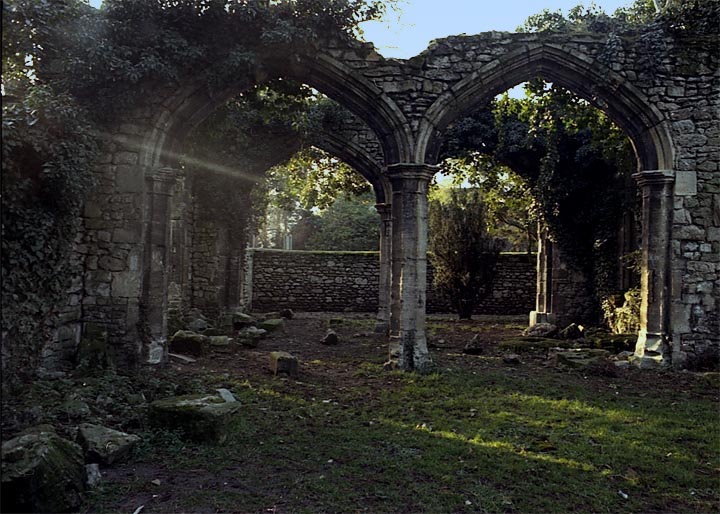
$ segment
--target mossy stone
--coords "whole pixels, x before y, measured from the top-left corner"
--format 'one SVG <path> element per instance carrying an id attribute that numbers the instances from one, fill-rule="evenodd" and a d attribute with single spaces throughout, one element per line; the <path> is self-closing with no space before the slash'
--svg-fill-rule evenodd
<path id="1" fill-rule="evenodd" d="M 149 413 L 149 421 L 155 427 L 174 430 L 178 431 L 190 440 L 207 443 L 222 443 L 227 439 L 231 418 L 240 411 L 241 404 L 237 402 L 227 402 L 218 395 L 204 395 L 200 394 L 174 397 L 156 401 L 150 404 Z"/>
<path id="2" fill-rule="evenodd" d="M 6 512 L 33 512 L 44 513 L 67 512 L 77 509 L 82 501 L 80 496 L 85 486 L 85 467 L 81 448 L 76 444 L 60 437 L 51 428 L 39 427 L 2 444 L 2 460 L 1 511 Z"/>
<path id="3" fill-rule="evenodd" d="M 258 327 L 269 332 L 283 329 L 285 320 L 281 318 L 270 318 L 272 319 L 267 319 L 259 323 Z"/>

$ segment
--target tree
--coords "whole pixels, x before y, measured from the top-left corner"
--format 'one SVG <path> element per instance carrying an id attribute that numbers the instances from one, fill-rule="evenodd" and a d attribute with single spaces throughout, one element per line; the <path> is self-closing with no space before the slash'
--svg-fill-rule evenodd
<path id="1" fill-rule="evenodd" d="M 430 201 L 429 216 L 429 257 L 435 268 L 434 286 L 449 296 L 451 304 L 458 314 L 460 319 L 470 319 L 477 303 L 491 293 L 494 270 L 500 250 L 500 241 L 488 234 L 485 209 L 481 194 L 477 189 L 453 189 L 447 202 L 436 200 Z"/>
<path id="2" fill-rule="evenodd" d="M 375 199 L 373 193 L 367 192 L 360 196 L 353 196 L 345 193 L 335 200 L 331 205 L 314 217 L 313 223 L 314 231 L 308 238 L 305 244 L 306 250 L 364 251 L 377 251 L 379 242 L 379 216 L 375 208 Z"/>

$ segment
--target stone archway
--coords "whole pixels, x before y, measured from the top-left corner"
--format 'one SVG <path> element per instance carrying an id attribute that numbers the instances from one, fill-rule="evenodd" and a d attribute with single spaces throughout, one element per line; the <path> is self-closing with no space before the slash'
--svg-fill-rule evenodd
<path id="1" fill-rule="evenodd" d="M 642 191 L 643 202 L 642 215 L 641 327 L 636 348 L 637 364 L 643 368 L 670 364 L 669 326 L 670 294 L 670 226 L 673 214 L 672 189 L 674 180 L 673 149 L 667 125 L 661 114 L 642 93 L 621 76 L 597 61 L 576 53 L 571 53 L 556 45 L 536 44 L 513 51 L 464 78 L 433 103 L 421 125 L 418 141 L 418 152 L 425 152 L 425 160 L 437 160 L 443 130 L 450 123 L 488 101 L 500 93 L 522 82 L 537 77 L 553 82 L 577 94 L 607 113 L 630 138 L 638 161 L 638 170 L 634 177 Z M 547 320 L 552 314 L 552 280 L 547 277 L 551 255 L 543 249 L 538 254 L 538 291 L 536 309 L 531 316 L 531 323 Z"/>
<path id="2" fill-rule="evenodd" d="M 168 249 L 172 238 L 167 227 L 170 215 L 173 184 L 179 175 L 174 169 L 182 154 L 180 148 L 185 138 L 211 111 L 238 91 L 234 90 L 215 95 L 209 94 L 206 86 L 195 87 L 189 86 L 178 90 L 163 102 L 163 107 L 141 145 L 140 162 L 145 164 L 148 191 L 145 213 L 146 225 L 141 305 L 145 307 L 145 320 L 150 340 L 149 361 L 157 361 L 167 330 Z M 382 159 L 387 153 L 397 155 L 406 151 L 408 144 L 402 140 L 404 121 L 392 102 L 378 102 L 377 96 L 383 94 L 375 86 L 353 75 L 351 70 L 327 57 L 305 62 L 308 66 L 293 74 L 293 66 L 284 74 L 336 95 L 347 105 L 354 107 L 368 118 L 368 124 L 372 123 L 384 138 L 363 123 L 360 117 L 350 119 L 350 127 L 355 133 L 368 132 L 361 143 L 354 143 L 351 137 L 342 139 L 340 135 L 347 127 L 340 127 L 337 133 L 329 130 L 317 138 L 316 145 L 348 163 L 370 182 L 375 192 L 380 215 L 386 213 L 390 186 L 382 172 Z M 384 214 L 381 244 L 384 250 L 381 256 L 381 267 L 389 269 L 389 223 Z M 386 287 L 381 287 L 379 318 L 388 319 L 389 302 Z M 364 105 L 372 96 L 373 105 Z M 239 89 L 246 89 L 249 85 L 243 84 Z M 400 124 L 400 128 L 387 124 Z"/>

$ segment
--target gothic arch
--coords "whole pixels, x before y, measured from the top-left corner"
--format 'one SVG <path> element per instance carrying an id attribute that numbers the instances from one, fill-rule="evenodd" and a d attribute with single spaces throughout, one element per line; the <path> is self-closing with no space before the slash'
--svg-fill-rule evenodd
<path id="1" fill-rule="evenodd" d="M 326 55 L 309 56 L 295 55 L 279 61 L 274 59 L 260 64 L 253 78 L 242 78 L 230 88 L 220 91 L 212 91 L 203 77 L 174 91 L 163 101 L 160 113 L 156 115 L 144 138 L 141 147 L 140 164 L 147 169 L 154 169 L 173 166 L 181 154 L 181 147 L 186 136 L 215 109 L 234 96 L 257 84 L 275 78 L 286 78 L 298 80 L 318 90 L 358 115 L 376 134 L 381 144 L 386 162 L 397 162 L 409 159 L 412 152 L 413 140 L 406 118 L 397 105 L 379 88 L 344 64 Z"/>
<path id="2" fill-rule="evenodd" d="M 417 157 L 428 162 L 437 162 L 444 130 L 452 122 L 492 99 L 496 95 L 520 83 L 538 76 L 569 89 L 608 114 L 628 135 L 633 145 L 641 170 L 673 169 L 673 146 L 663 116 L 656 107 L 650 104 L 645 96 L 621 76 L 597 60 L 577 53 L 572 54 L 557 45 L 537 43 L 526 45 L 499 58 L 461 80 L 434 102 L 421 122 L 418 136 Z"/>

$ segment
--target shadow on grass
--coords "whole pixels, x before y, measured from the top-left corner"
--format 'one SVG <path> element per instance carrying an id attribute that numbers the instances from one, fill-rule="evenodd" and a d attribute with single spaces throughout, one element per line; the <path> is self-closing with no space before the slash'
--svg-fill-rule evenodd
<path id="1" fill-rule="evenodd" d="M 404 512 L 450 513 L 455 512 L 643 512 L 714 512 L 720 498 L 717 487 L 718 463 L 717 405 L 710 398 L 673 402 L 672 391 L 655 391 L 656 397 L 629 397 L 612 390 L 597 392 L 574 376 L 521 377 L 498 370 L 476 375 L 462 371 L 428 376 L 385 374 L 395 385 L 381 391 L 357 388 L 346 391 L 319 388 L 314 396 L 292 381 L 263 380 L 254 386 L 246 382 L 232 388 L 245 408 L 234 425 L 231 440 L 221 447 L 171 443 L 152 448 L 133 464 L 165 478 L 147 501 L 146 512 L 206 511 L 225 512 Z M 92 499 L 87 511 L 127 509 L 109 485 Z M 148 481 L 119 481 L 125 499 L 147 493 Z M 376 395 L 372 402 L 357 401 L 364 395 Z M 372 374 L 372 366 L 365 365 L 361 373 Z"/>

